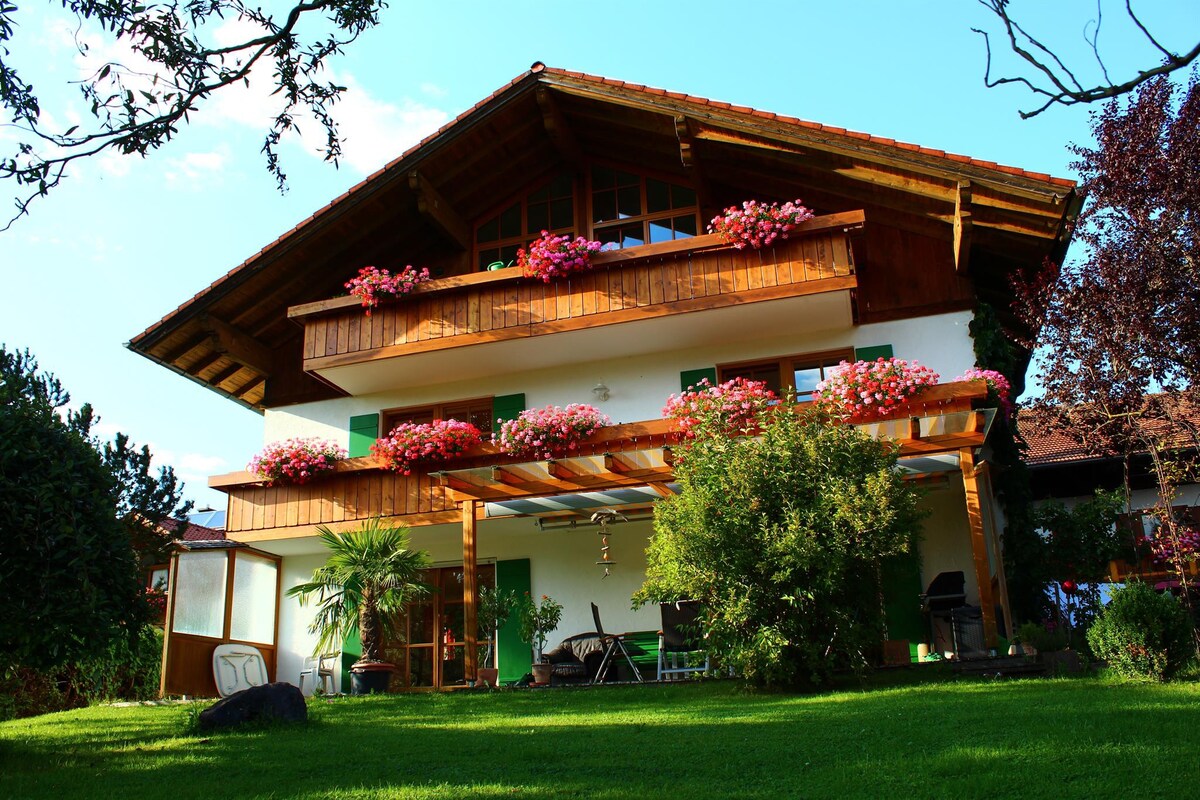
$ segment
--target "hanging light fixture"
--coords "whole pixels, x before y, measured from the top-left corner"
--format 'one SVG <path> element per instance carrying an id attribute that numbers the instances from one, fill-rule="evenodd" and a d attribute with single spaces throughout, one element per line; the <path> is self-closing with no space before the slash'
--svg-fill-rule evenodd
<path id="1" fill-rule="evenodd" d="M 596 384 L 591 391 L 594 394 L 598 401 L 607 401 L 610 396 L 610 390 L 608 386 L 601 381 Z"/>
<path id="2" fill-rule="evenodd" d="M 612 567 L 617 563 L 611 560 L 609 553 L 609 549 L 607 525 L 614 521 L 627 521 L 626 517 L 615 510 L 610 508 L 602 508 L 591 515 L 591 521 L 599 526 L 598 532 L 601 537 L 601 559 L 594 563 L 604 567 L 604 574 L 601 579 L 609 576 Z"/>

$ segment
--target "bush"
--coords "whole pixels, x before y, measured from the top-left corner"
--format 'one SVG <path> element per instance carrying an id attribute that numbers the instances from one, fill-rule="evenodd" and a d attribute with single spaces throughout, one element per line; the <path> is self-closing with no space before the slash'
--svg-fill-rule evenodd
<path id="1" fill-rule="evenodd" d="M 1168 593 L 1159 594 L 1144 583 L 1135 582 L 1115 591 L 1110 602 L 1088 630 L 1088 641 L 1095 655 L 1104 660 L 1115 673 L 1128 679 L 1161 681 L 1168 680 L 1189 664 L 1195 655 L 1188 615 L 1180 603 Z"/>
<path id="2" fill-rule="evenodd" d="M 0 721 L 33 716 L 87 706 L 92 703 L 116 700 L 141 700 L 157 697 L 163 638 L 162 630 L 146 624 L 133 638 L 117 637 L 100 656 L 48 670 L 16 665 L 7 677 L 0 679 Z"/>

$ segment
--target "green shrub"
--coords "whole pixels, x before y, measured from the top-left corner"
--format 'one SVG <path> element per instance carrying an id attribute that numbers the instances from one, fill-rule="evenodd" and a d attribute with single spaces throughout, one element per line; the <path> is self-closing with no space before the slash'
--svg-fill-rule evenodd
<path id="1" fill-rule="evenodd" d="M 1115 673 L 1128 679 L 1161 681 L 1170 679 L 1189 663 L 1195 655 L 1188 615 L 1180 603 L 1168 593 L 1159 594 L 1146 584 L 1135 582 L 1115 591 L 1110 602 L 1088 630 L 1088 641 L 1095 655 L 1104 660 Z"/>
<path id="2" fill-rule="evenodd" d="M 18 665 L 0 680 L 0 721 L 33 716 L 81 707 L 93 703 L 118 699 L 133 700 L 149 699 L 157 695 L 163 635 L 160 629 L 148 625 L 143 627 L 132 638 L 118 637 L 98 656 L 47 670 Z"/>

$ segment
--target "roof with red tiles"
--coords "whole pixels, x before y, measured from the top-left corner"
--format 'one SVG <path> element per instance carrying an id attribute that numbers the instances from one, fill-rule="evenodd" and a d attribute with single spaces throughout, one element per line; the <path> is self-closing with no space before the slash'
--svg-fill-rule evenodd
<path id="1" fill-rule="evenodd" d="M 1113 456 L 1098 455 L 1079 442 L 1066 430 L 1049 424 L 1044 413 L 1027 409 L 1022 412 L 1018 420 L 1018 429 L 1029 446 L 1024 462 L 1029 466 L 1034 467 L 1058 464 L 1066 464 L 1105 459 Z M 1194 445 L 1191 435 L 1183 426 L 1169 436 L 1169 447 L 1184 448 Z M 1184 412 L 1186 422 L 1200 429 L 1200 410 Z M 1162 430 L 1168 424 L 1158 418 L 1144 422 L 1148 430 Z"/>
<path id="2" fill-rule="evenodd" d="M 225 532 L 179 519 L 167 518 L 159 523 L 160 527 L 171 533 L 176 540 L 189 541 L 207 541 L 222 540 L 226 538 Z"/>
<path id="3" fill-rule="evenodd" d="M 382 167 L 309 216 L 211 284 L 132 338 L 130 344 L 136 344 L 170 319 L 175 318 L 232 279 L 254 269 L 263 256 L 308 227 L 338 212 L 344 202 L 385 174 L 396 169 L 413 155 L 451 133 L 478 112 L 524 85 L 556 77 L 574 80 L 597 86 L 606 86 L 644 95 L 653 102 L 655 98 L 669 98 L 697 108 L 715 109 L 767 120 L 930 157 L 951 161 L 1057 187 L 1066 193 L 1077 186 L 1074 181 L 962 155 L 873 135 L 692 95 L 559 68 L 548 67 L 541 62 L 535 62 L 529 71 L 515 77 Z"/>

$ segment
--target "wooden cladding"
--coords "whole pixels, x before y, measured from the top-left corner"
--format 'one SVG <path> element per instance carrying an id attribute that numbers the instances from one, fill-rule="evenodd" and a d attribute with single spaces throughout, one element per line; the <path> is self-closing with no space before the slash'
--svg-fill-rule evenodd
<path id="1" fill-rule="evenodd" d="M 431 282 L 402 300 L 381 305 L 368 317 L 351 297 L 292 308 L 289 315 L 304 320 L 304 369 L 312 370 L 459 346 L 542 335 L 767 300 L 855 288 L 854 266 L 847 228 L 862 226 L 861 211 L 813 219 L 790 239 L 763 250 L 735 250 L 710 236 L 597 254 L 593 271 L 550 283 L 520 278 L 515 268 Z"/>
<path id="2" fill-rule="evenodd" d="M 448 511 L 454 520 L 461 518 L 453 502 L 447 500 L 444 489 L 427 475 L 404 476 L 383 470 L 350 472 L 302 485 L 272 486 L 251 485 L 230 488 L 226 528 L 227 533 L 356 521 L 378 516 L 419 515 Z"/>

